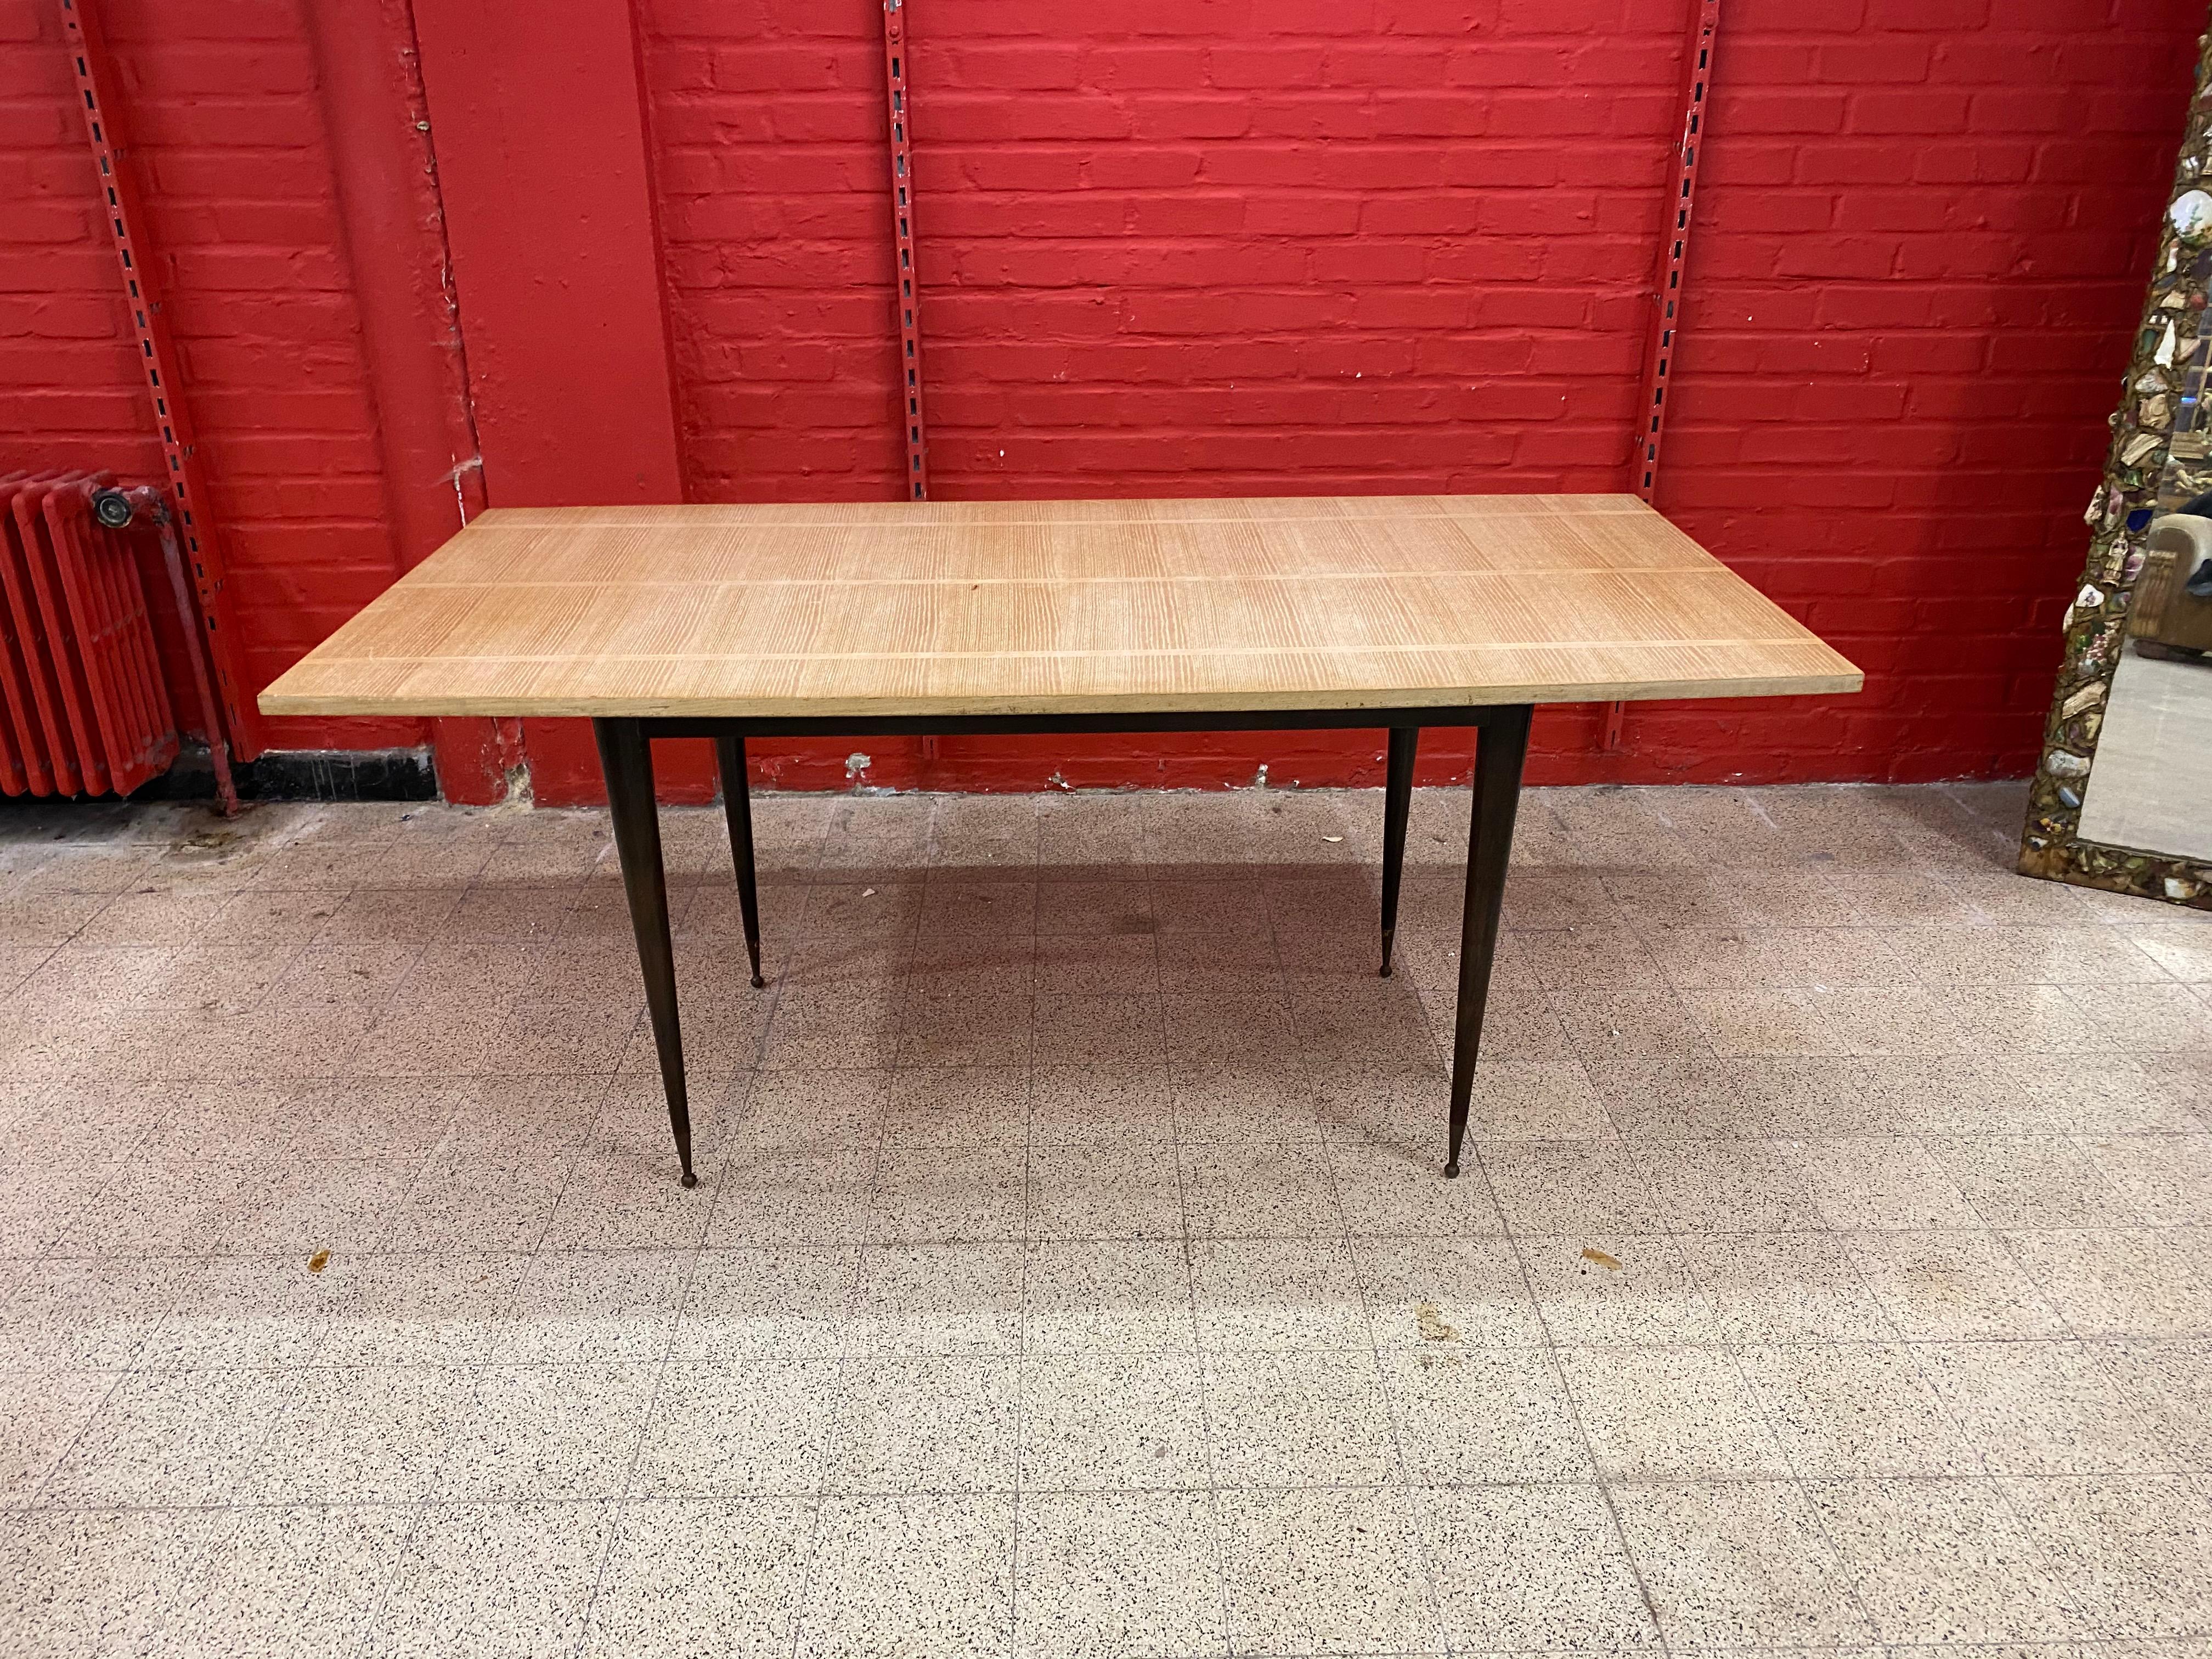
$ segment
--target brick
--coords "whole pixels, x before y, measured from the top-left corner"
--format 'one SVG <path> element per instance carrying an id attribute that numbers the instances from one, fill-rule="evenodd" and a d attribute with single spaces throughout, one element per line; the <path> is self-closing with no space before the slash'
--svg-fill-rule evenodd
<path id="1" fill-rule="evenodd" d="M 1204 45 L 1091 41 L 1085 46 L 1079 84 L 1103 90 L 1150 88 L 1187 88 L 1208 83 L 1209 52 Z"/>
<path id="2" fill-rule="evenodd" d="M 872 92 L 872 82 L 881 73 L 878 57 L 859 40 L 848 46 L 818 43 L 769 44 L 754 41 L 714 51 L 708 61 L 708 85 L 723 92 L 789 94 L 849 88 Z"/>
<path id="3" fill-rule="evenodd" d="M 1867 27 L 1879 30 L 1918 30 L 1948 33 L 1984 28 L 1989 23 L 1991 8 L 1990 0 L 1868 0 L 1864 18 Z"/>
<path id="4" fill-rule="evenodd" d="M 1080 86 L 1081 51 L 1077 45 L 1024 43 L 1003 45 L 944 45 L 927 55 L 927 62 L 933 86 L 1023 91 L 1072 88 Z"/>
<path id="5" fill-rule="evenodd" d="M 1205 54 L 1202 75 L 1203 82 L 1221 88 L 1280 90 L 1322 85 L 1323 48 L 1317 45 L 1291 46 L 1223 44 L 1210 47 Z"/>

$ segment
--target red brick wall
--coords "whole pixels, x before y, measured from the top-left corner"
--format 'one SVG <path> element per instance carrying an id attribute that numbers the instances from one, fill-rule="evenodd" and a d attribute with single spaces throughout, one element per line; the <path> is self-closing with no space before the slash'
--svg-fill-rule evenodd
<path id="1" fill-rule="evenodd" d="M 290 0 L 242 0 L 171 7 L 149 0 L 99 0 L 133 136 L 151 246 L 162 256 L 178 343 L 252 684 L 264 684 L 391 582 L 397 572 L 385 531 L 374 434 L 307 46 Z M 153 482 L 164 473 L 112 245 L 97 211 L 98 187 L 52 0 L 7 0 L 0 7 L 0 469 L 56 462 L 107 468 Z M 409 745 L 422 740 L 419 721 L 270 721 L 267 741 L 282 747 Z"/>
<path id="2" fill-rule="evenodd" d="M 917 197 L 933 477 L 944 496 L 1622 488 L 1627 471 L 1686 9 L 1680 0 L 1145 0 L 1019 6 L 918 0 L 913 11 Z M 1870 671 L 1858 699 L 1631 708 L 1623 756 L 1596 756 L 1597 711 L 1555 711 L 1540 722 L 1537 770 L 1547 778 L 1923 778 L 2023 771 L 2036 744 L 2098 457 L 2187 93 L 2196 0 L 1731 0 L 1723 27 L 1660 506 Z M 653 0 L 648 37 L 693 491 L 702 498 L 890 495 L 896 488 L 873 8 Z M 1245 778 L 1374 775 L 1373 748 L 1333 738 L 1087 748 L 1076 781 Z M 927 769 L 902 751 L 877 757 L 890 781 L 1042 777 L 1037 745 L 971 744 Z"/>
<path id="3" fill-rule="evenodd" d="M 925 352 L 937 494 L 999 496 L 1624 487 L 1686 0 L 911 0 Z M 2198 0 L 1729 0 L 1660 505 L 1870 671 L 1860 699 L 1631 708 L 1625 754 L 1597 756 L 1595 710 L 1557 710 L 1540 722 L 1537 775 L 1549 778 L 1915 778 L 2021 772 L 2033 750 L 2110 408 L 2185 99 Z M 877 12 L 873 0 L 641 0 L 689 492 L 694 499 L 890 498 L 897 480 Z M 292 0 L 176 8 L 103 0 L 145 145 L 154 237 L 175 259 L 176 312 L 253 664 L 270 676 L 390 580 L 372 430 L 308 58 Z M 121 311 L 46 0 L 19 0 L 0 15 L 0 455 L 153 467 Z M 877 782 L 1034 787 L 1055 768 L 1073 782 L 1206 782 L 1379 776 L 1374 744 L 1345 738 L 1164 743 L 870 744 Z M 283 722 L 281 744 L 414 742 L 408 723 Z M 838 755 L 773 761 L 787 781 L 844 782 Z"/>

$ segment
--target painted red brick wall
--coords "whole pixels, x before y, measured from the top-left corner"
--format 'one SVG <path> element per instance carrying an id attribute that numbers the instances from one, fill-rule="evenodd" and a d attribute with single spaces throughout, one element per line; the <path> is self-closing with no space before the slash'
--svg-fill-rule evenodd
<path id="1" fill-rule="evenodd" d="M 969 497 L 1625 488 L 1686 0 L 911 0 L 924 335 L 936 494 Z M 1544 778 L 1916 778 L 2020 773 L 2033 750 L 2097 464 L 2188 88 L 2197 0 L 1728 0 L 1660 505 L 1869 670 L 1859 699 L 1631 708 L 1624 754 L 1599 756 L 1596 710 L 1543 716 L 1534 771 Z M 897 480 L 877 9 L 872 0 L 640 0 L 689 494 L 694 499 L 890 498 Z M 154 235 L 173 259 L 176 312 L 253 664 L 270 677 L 391 579 L 373 428 L 298 0 L 102 1 L 144 143 Z M 70 458 L 151 471 L 155 458 L 46 0 L 13 0 L 0 33 L 0 459 Z M 1378 745 L 1348 737 L 870 745 L 872 781 L 1003 787 L 1127 782 L 1379 778 Z M 410 722 L 279 722 L 285 744 L 416 742 Z M 843 784 L 838 752 L 767 757 L 784 781 Z"/>
<path id="2" fill-rule="evenodd" d="M 945 497 L 1624 488 L 1687 9 L 1680 0 L 914 1 L 916 186 L 933 480 Z M 1535 774 L 1552 779 L 1913 779 L 2023 772 L 2035 747 L 2106 428 L 2170 167 L 2203 9 L 2189 0 L 1729 0 L 1659 505 L 1870 671 L 1859 698 L 1631 708 L 1624 755 L 1600 756 L 1598 710 L 1554 710 L 1540 720 Z M 702 499 L 890 495 L 896 489 L 874 9 L 771 0 L 653 0 L 648 42 L 692 492 Z M 869 744 L 884 781 L 1017 782 L 1204 781 L 1380 777 L 1376 744 L 1256 737 L 1164 744 L 943 744 L 934 764 L 900 745 Z"/>
<path id="3" fill-rule="evenodd" d="M 240 0 L 169 7 L 153 0 L 99 0 L 134 139 L 150 241 L 163 258 L 177 342 L 252 684 L 264 684 L 389 584 L 397 573 L 386 532 L 374 435 L 307 48 L 292 0 Z M 156 482 L 164 471 L 111 241 L 98 215 L 97 182 L 52 0 L 0 0 L 0 468 L 55 463 L 106 468 Z M 413 745 L 423 738 L 420 721 L 269 721 L 266 740 L 278 747 Z"/>

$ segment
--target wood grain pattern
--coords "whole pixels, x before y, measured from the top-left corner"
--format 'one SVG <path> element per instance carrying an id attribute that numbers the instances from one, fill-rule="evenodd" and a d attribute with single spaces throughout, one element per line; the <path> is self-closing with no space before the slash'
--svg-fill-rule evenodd
<path id="1" fill-rule="evenodd" d="M 270 686 L 259 703 L 267 714 L 819 715 L 1329 708 L 1849 692 L 1863 683 L 1854 666 L 1633 496 L 1517 495 L 509 509 L 487 512 Z"/>

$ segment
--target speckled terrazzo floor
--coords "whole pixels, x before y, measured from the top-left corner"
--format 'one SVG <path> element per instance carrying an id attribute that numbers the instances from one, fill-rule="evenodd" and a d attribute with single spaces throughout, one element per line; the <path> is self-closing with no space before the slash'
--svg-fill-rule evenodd
<path id="1" fill-rule="evenodd" d="M 1399 979 L 1375 978 L 1376 793 L 759 799 L 770 988 L 747 986 L 718 813 L 666 815 L 703 1184 L 678 1188 L 604 817 L 381 806 L 262 808 L 232 826 L 179 808 L 0 812 L 0 1654 L 1290 1655 L 2008 1644 L 2071 1656 L 2212 1633 L 2212 923 L 2188 912 L 2015 878 L 2016 789 L 1532 791 L 1524 803 L 1467 1179 L 1438 1179 L 1465 795 L 1416 796 Z"/>

